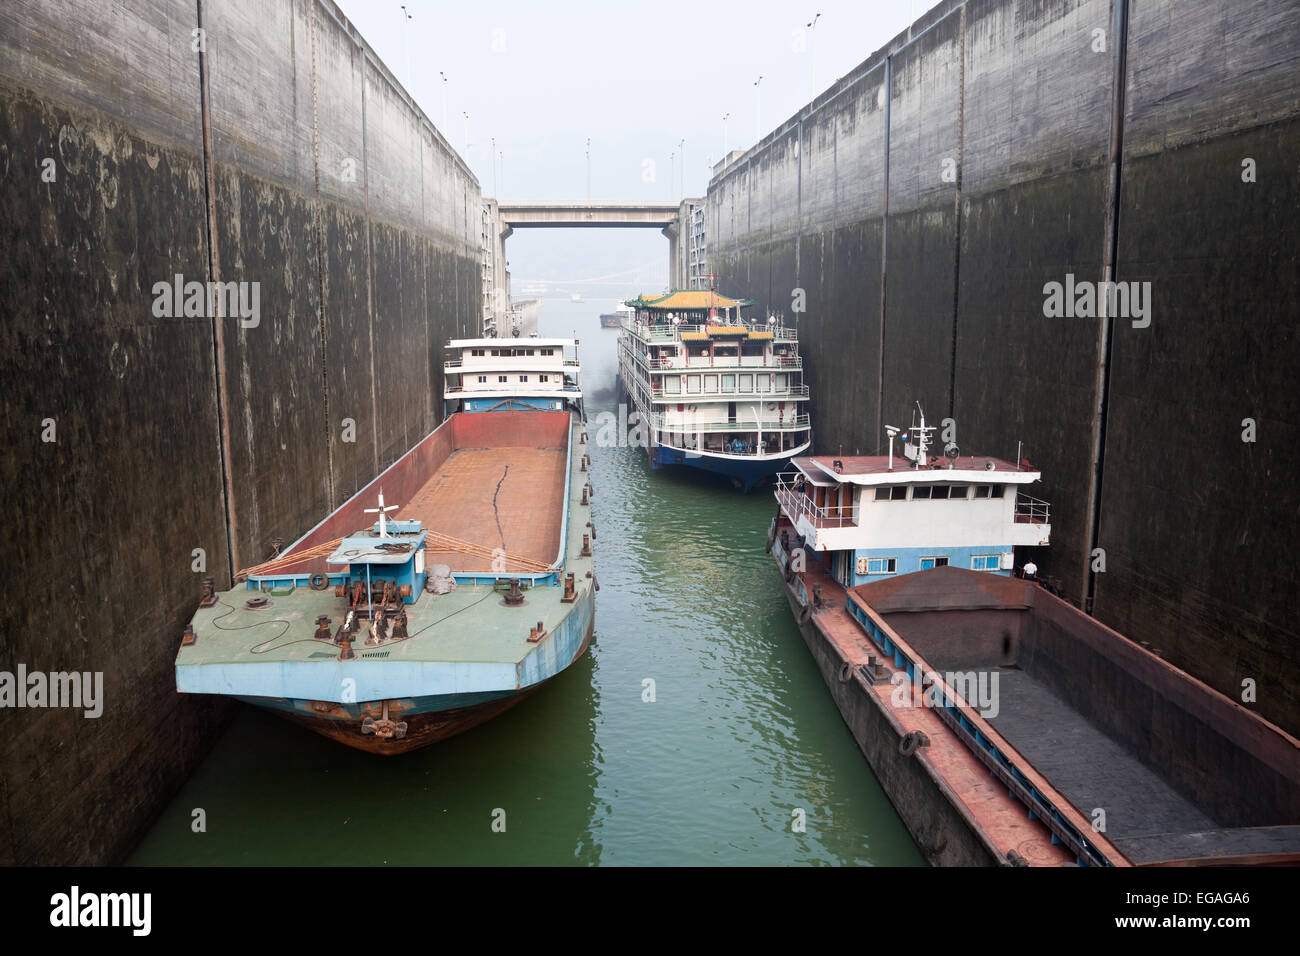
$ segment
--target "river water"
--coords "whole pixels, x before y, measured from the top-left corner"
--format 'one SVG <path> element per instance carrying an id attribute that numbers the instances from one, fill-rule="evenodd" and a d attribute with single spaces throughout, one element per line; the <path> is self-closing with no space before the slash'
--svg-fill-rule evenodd
<path id="1" fill-rule="evenodd" d="M 922 859 L 840 718 L 796 628 L 763 543 L 775 502 L 762 489 L 745 497 L 709 476 L 650 471 L 643 449 L 591 447 L 598 580 L 594 642 L 589 653 L 537 694 L 482 727 L 422 751 L 387 760 L 351 750 L 250 706 L 240 705 L 223 736 L 129 859 L 134 864 L 784 865 L 789 864 L 921 865 Z M 542 335 L 578 335 L 592 439 L 600 412 L 617 413 L 614 384 L 616 331 L 600 329 L 597 315 L 613 304 L 546 300 L 542 310 Z M 203 810 L 204 832 L 192 827 L 197 809 Z"/>

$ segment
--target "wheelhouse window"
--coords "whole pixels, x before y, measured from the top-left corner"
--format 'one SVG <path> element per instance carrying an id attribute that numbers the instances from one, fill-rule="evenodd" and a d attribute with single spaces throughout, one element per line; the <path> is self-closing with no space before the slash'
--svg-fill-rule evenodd
<path id="1" fill-rule="evenodd" d="M 998 571 L 1000 562 L 1000 556 L 996 554 L 990 555 L 976 555 L 972 557 L 972 570 Z"/>
<path id="2" fill-rule="evenodd" d="M 917 486 L 913 488 L 912 494 L 913 500 L 927 500 L 931 498 L 931 494 L 932 488 L 929 486 Z"/>
<path id="3" fill-rule="evenodd" d="M 1004 493 L 1004 486 L 1001 484 L 995 484 L 991 486 L 990 495 L 993 498 L 1002 498 Z"/>
<path id="4" fill-rule="evenodd" d="M 955 499 L 963 499 L 967 498 L 968 491 L 968 487 L 963 485 L 951 486 L 950 491 L 950 498 Z"/>
<path id="5" fill-rule="evenodd" d="M 950 486 L 944 486 L 933 486 L 931 495 L 932 499 L 948 499 L 949 497 Z"/>
<path id="6" fill-rule="evenodd" d="M 986 485 L 979 485 L 974 487 L 974 498 L 978 499 L 987 498 L 989 497 L 990 488 Z"/>
<path id="7" fill-rule="evenodd" d="M 879 487 L 875 489 L 874 501 L 886 501 L 890 499 L 892 489 L 887 487 Z"/>

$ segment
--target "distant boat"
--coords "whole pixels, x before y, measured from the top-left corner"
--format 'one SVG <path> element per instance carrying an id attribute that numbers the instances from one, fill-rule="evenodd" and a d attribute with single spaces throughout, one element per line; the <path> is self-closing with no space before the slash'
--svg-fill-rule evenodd
<path id="1" fill-rule="evenodd" d="M 621 305 L 613 312 L 600 315 L 600 323 L 603 328 L 620 328 L 623 324 L 625 319 L 630 320 L 634 318 L 635 313 L 633 309 L 625 305 Z"/>

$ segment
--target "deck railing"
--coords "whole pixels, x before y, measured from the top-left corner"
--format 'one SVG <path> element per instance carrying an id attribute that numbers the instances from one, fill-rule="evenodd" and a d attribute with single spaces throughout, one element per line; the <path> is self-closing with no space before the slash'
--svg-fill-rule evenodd
<path id="1" fill-rule="evenodd" d="M 1019 492 L 1016 499 L 1014 517 L 1015 523 L 1050 524 L 1050 504 L 1046 502 L 1023 493 Z"/>
<path id="2" fill-rule="evenodd" d="M 804 414 L 791 416 L 780 422 L 764 422 L 760 425 L 750 420 L 678 423 L 666 424 L 666 416 L 662 413 L 651 413 L 649 422 L 656 430 L 690 434 L 722 431 L 751 432 L 784 432 L 809 428 L 811 416 Z"/>
<path id="3" fill-rule="evenodd" d="M 793 523 L 800 516 L 807 517 L 816 528 L 833 528 L 856 527 L 851 511 L 851 505 L 847 506 L 848 514 L 842 514 L 840 507 L 818 507 L 803 489 L 795 486 L 795 481 L 803 475 L 800 471 L 781 473 L 777 475 L 774 493 L 783 511 Z"/>

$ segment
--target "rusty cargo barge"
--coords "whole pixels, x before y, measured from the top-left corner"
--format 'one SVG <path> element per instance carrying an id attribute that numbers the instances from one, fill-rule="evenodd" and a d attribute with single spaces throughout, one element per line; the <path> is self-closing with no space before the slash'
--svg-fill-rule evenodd
<path id="1" fill-rule="evenodd" d="M 896 470 L 892 454 L 860 458 L 799 458 L 775 489 L 779 508 L 767 538 L 799 629 L 851 734 L 925 857 L 937 865 L 1098 866 L 1293 865 L 1300 861 L 1300 741 L 1049 592 L 1035 579 L 1034 563 L 1015 564 L 1014 547 L 1046 544 L 1048 505 L 1023 494 L 1023 486 L 1039 477 L 1026 463 L 958 456 L 927 460 L 923 427 Z"/>

